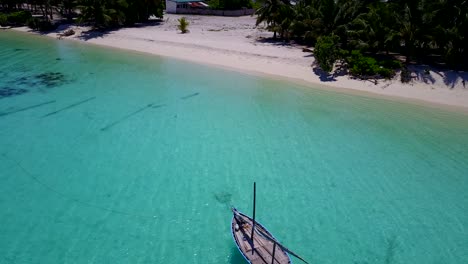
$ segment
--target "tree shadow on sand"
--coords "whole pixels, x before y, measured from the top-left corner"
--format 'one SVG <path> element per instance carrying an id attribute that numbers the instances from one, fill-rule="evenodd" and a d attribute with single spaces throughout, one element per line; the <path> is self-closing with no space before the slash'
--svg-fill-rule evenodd
<path id="1" fill-rule="evenodd" d="M 436 81 L 433 76 L 431 76 L 430 72 L 428 72 L 427 68 L 425 69 L 421 68 L 423 67 L 419 67 L 417 68 L 411 69 L 414 76 L 413 78 L 420 81 L 424 82 L 426 84 L 434 84 Z"/>
<path id="2" fill-rule="evenodd" d="M 95 29 L 91 29 L 91 30 L 81 32 L 81 33 L 78 37 L 78 39 L 85 41 L 86 41 L 97 38 L 101 38 L 116 30 L 116 29 L 99 30 Z"/>
<path id="3" fill-rule="evenodd" d="M 146 22 L 138 23 L 136 23 L 132 26 L 131 27 L 137 28 L 141 28 L 154 26 L 158 26 L 162 25 L 164 21 L 161 19 L 151 19 Z"/>
<path id="4" fill-rule="evenodd" d="M 115 29 L 108 29 L 104 30 L 94 29 L 89 29 L 91 30 L 84 31 L 77 35 L 77 38 L 81 40 L 86 41 L 94 38 L 103 37 L 111 32 L 117 30 Z M 62 34 L 66 31 L 70 29 L 72 29 L 77 26 L 73 24 L 61 24 L 56 28 L 52 30 L 43 31 L 39 31 L 31 29 L 28 31 L 33 32 L 37 32 L 42 35 L 47 35 L 53 33 L 57 34 L 57 37 L 60 39 Z"/>
<path id="5" fill-rule="evenodd" d="M 443 81 L 445 85 L 452 89 L 459 83 L 462 83 L 463 88 L 467 90 L 468 77 L 468 73 L 466 72 L 460 72 L 452 70 L 448 70 L 443 72 Z M 440 75 L 442 74 L 438 72 L 437 72 L 436 73 Z"/>
<path id="6" fill-rule="evenodd" d="M 74 26 L 73 24 L 66 23 L 58 25 L 55 29 L 43 31 L 35 30 L 31 29 L 30 31 L 37 32 L 42 35 L 46 35 L 51 33 L 55 33 L 57 34 L 62 33 L 67 30 L 72 28 Z"/>
<path id="7" fill-rule="evenodd" d="M 278 46 L 293 46 L 294 44 L 284 39 L 278 38 L 269 38 L 261 37 L 254 40 L 258 43 L 267 44 Z"/>
<path id="8" fill-rule="evenodd" d="M 87 31 L 83 31 L 78 37 L 80 40 L 87 41 L 91 39 L 100 38 L 104 37 L 109 34 L 115 31 L 117 31 L 124 28 L 140 28 L 156 26 L 160 26 L 163 22 L 163 20 L 159 19 L 150 19 L 149 21 L 142 23 L 136 23 L 132 26 L 120 27 L 104 29 L 98 29 L 94 28 Z"/>
<path id="9" fill-rule="evenodd" d="M 420 81 L 426 84 L 436 84 L 436 78 L 434 78 L 433 74 L 438 75 L 446 86 L 450 89 L 454 89 L 457 85 L 461 84 L 464 89 L 467 89 L 468 73 L 460 71 L 444 69 L 437 68 L 433 66 L 430 67 L 425 65 L 418 65 L 409 67 L 412 73 L 412 78 L 418 81 Z"/>
<path id="10" fill-rule="evenodd" d="M 348 70 L 343 66 L 338 66 L 334 72 L 332 73 L 330 73 L 323 71 L 315 62 L 312 66 L 312 71 L 318 76 L 319 76 L 320 81 L 325 82 L 333 82 L 337 81 L 336 77 L 344 76 L 348 74 Z"/>
<path id="11" fill-rule="evenodd" d="M 467 65 L 463 63 L 456 65 L 450 65 L 445 63 L 443 56 L 431 53 L 422 56 L 421 61 L 408 67 L 413 73 L 415 79 L 424 81 L 424 79 L 420 79 L 422 72 L 427 75 L 437 74 L 440 78 L 436 78 L 435 84 L 441 80 L 446 87 L 450 89 L 456 88 L 457 86 L 463 89 L 468 89 L 468 72 L 466 67 Z"/>

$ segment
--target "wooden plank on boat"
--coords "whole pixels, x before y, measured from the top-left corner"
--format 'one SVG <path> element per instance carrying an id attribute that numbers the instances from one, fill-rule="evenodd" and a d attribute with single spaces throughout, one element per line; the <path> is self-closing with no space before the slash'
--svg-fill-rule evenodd
<path id="1" fill-rule="evenodd" d="M 291 263 L 289 256 L 282 248 L 278 247 L 277 246 L 273 262 L 273 253 L 274 243 L 261 235 L 260 233 L 255 231 L 253 242 L 254 247 L 252 253 L 252 244 L 251 235 L 253 222 L 251 218 L 233 209 L 235 215 L 232 220 L 232 231 L 235 241 L 244 257 L 252 264 L 286 264 Z M 264 227 L 257 222 L 254 229 L 260 230 L 264 233 L 271 235 Z"/>
<path id="2" fill-rule="evenodd" d="M 253 218 L 250 217 L 240 212 L 236 208 L 232 208 L 233 216 L 231 224 L 231 233 L 236 244 L 241 253 L 248 262 L 252 264 L 287 264 L 291 263 L 288 253 L 307 264 L 308 262 L 278 242 L 267 229 L 255 220 L 256 196 L 256 185 L 254 181 L 253 210 Z"/>

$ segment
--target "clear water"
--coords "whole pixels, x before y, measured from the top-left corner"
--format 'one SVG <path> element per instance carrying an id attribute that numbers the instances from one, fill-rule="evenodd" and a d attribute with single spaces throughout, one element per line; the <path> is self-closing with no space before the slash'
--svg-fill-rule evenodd
<path id="1" fill-rule="evenodd" d="M 179 61 L 11 32 L 1 31 L 0 39 L 0 263 L 245 263 L 234 244 L 229 233 L 230 204 L 250 214 L 252 181 L 258 184 L 257 218 L 280 240 L 312 263 L 468 263 L 468 119 L 466 115 L 379 99 L 334 93 Z"/>

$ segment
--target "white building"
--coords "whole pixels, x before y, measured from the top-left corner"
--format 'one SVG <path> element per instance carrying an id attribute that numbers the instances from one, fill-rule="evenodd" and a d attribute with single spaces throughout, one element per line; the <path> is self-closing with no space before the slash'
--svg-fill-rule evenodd
<path id="1" fill-rule="evenodd" d="M 166 13 L 183 13 L 188 9 L 204 9 L 208 7 L 208 5 L 201 0 L 167 0 L 165 1 L 166 5 Z M 179 12 L 178 11 L 179 8 Z"/>

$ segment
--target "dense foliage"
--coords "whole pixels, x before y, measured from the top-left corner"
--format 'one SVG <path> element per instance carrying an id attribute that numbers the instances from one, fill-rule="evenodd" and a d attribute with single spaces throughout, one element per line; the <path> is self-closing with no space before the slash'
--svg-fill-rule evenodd
<path id="1" fill-rule="evenodd" d="M 0 13 L 0 26 L 6 26 L 8 23 L 8 16 L 6 14 Z"/>
<path id="2" fill-rule="evenodd" d="M 345 60 L 348 64 L 351 74 L 355 76 L 362 77 L 366 77 L 389 78 L 393 77 L 395 73 L 394 70 L 402 67 L 399 61 L 385 60 L 378 61 L 372 57 L 365 56 L 358 51 L 354 49 L 349 55 L 345 57 Z"/>
<path id="3" fill-rule="evenodd" d="M 0 0 L 0 23 L 12 25 L 17 25 L 16 18 L 9 17 L 20 12 L 24 12 L 42 15 L 41 19 L 29 17 L 27 21 L 23 21 L 18 24 L 27 24 L 32 27 L 36 27 L 46 23 L 51 24 L 50 21 L 54 19 L 54 15 L 58 15 L 65 19 L 71 19 L 77 16 L 79 23 L 88 23 L 93 25 L 98 28 L 106 28 L 127 25 L 131 25 L 138 22 L 145 22 L 152 16 L 162 18 L 163 14 L 163 4 L 162 0 L 38 0 L 25 2 L 21 0 Z M 4 21 L 6 16 L 7 22 Z M 13 23 L 11 19 L 15 20 Z"/>
<path id="4" fill-rule="evenodd" d="M 78 7 L 81 11 L 81 15 L 79 16 L 80 22 L 88 22 L 93 23 L 96 27 L 105 28 L 126 25 L 130 25 L 139 22 L 145 22 L 153 15 L 162 19 L 163 14 L 162 3 L 160 0 L 78 0 Z"/>
<path id="5" fill-rule="evenodd" d="M 327 72 L 331 72 L 333 68 L 333 65 L 338 58 L 339 51 L 337 48 L 337 42 L 338 38 L 335 36 L 323 36 L 319 37 L 315 46 L 314 54 L 317 62 L 321 69 Z"/>
<path id="6" fill-rule="evenodd" d="M 286 40 L 292 38 L 314 45 L 323 36 L 336 36 L 338 40 L 337 46 L 351 54 L 352 49 L 367 55 L 357 59 L 361 62 L 355 65 L 367 64 L 371 68 L 377 69 L 374 65 L 378 65 L 367 57 L 374 57 L 378 54 L 404 54 L 406 62 L 419 61 L 449 65 L 453 67 L 466 67 L 468 62 L 468 0 L 414 0 L 410 1 L 396 0 L 300 0 L 296 1 L 286 0 L 261 0 L 263 5 L 255 12 L 258 16 L 257 24 L 266 23 L 268 29 L 274 32 L 275 38 L 278 32 L 280 37 Z"/>

